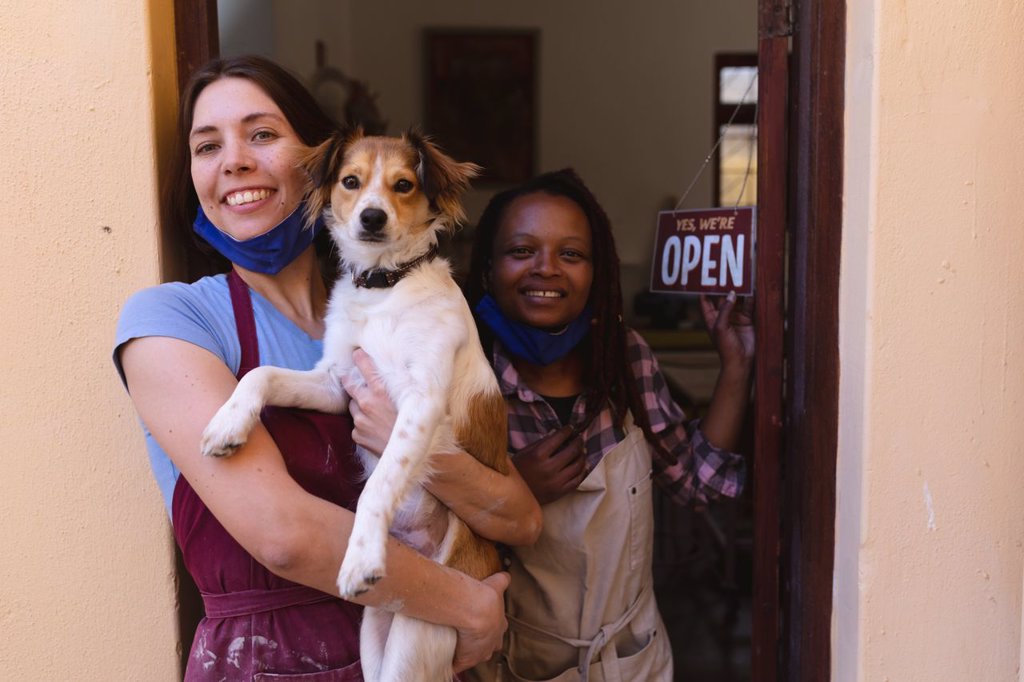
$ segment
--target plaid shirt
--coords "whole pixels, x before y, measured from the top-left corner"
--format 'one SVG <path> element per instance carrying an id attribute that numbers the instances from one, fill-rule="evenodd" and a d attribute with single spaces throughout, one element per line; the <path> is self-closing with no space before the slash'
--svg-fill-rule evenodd
<path id="1" fill-rule="evenodd" d="M 669 460 L 652 447 L 654 481 L 680 505 L 693 500 L 706 501 L 719 495 L 736 498 L 742 490 L 745 478 L 745 461 L 742 456 L 715 447 L 707 441 L 699 427 L 699 420 L 687 421 L 680 407 L 672 400 L 665 379 L 649 346 L 638 333 L 631 329 L 627 333 L 627 352 L 655 437 L 664 450 L 675 456 Z M 496 340 L 493 351 L 494 368 L 509 411 L 509 448 L 513 455 L 541 437 L 559 428 L 561 424 L 553 408 L 540 396 L 523 383 L 500 343 Z M 625 432 L 614 425 L 611 409 L 604 409 L 585 430 L 587 470 L 592 470 L 607 452 L 624 438 Z M 585 412 L 585 401 L 582 395 L 574 403 L 571 424 L 582 423 Z"/>

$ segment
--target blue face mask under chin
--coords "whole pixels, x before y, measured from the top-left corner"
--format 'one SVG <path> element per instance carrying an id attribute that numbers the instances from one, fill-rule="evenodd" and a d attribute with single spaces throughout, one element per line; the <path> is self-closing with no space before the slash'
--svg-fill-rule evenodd
<path id="1" fill-rule="evenodd" d="M 493 298 L 488 293 L 480 299 L 474 310 L 480 320 L 491 329 L 509 353 L 532 364 L 543 366 L 548 365 L 568 355 L 589 333 L 591 325 L 591 307 L 589 302 L 580 315 L 567 325 L 565 329 L 554 333 L 508 319 L 502 312 Z"/>
<path id="2" fill-rule="evenodd" d="M 267 232 L 247 240 L 240 241 L 223 232 L 210 221 L 200 205 L 193 226 L 194 231 L 219 253 L 233 263 L 248 270 L 270 275 L 276 274 L 289 264 L 311 244 L 324 225 L 322 218 L 318 218 L 311 228 L 304 228 L 304 202 L 300 202 L 294 211 L 279 224 Z"/>

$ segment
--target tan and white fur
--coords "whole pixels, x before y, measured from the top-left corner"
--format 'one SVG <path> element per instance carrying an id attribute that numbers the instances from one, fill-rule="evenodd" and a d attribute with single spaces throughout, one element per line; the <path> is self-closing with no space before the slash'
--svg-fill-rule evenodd
<path id="1" fill-rule="evenodd" d="M 430 474 L 430 454 L 466 449 L 488 466 L 507 474 L 505 406 L 492 370 L 479 343 L 472 315 L 443 257 L 419 262 L 391 288 L 363 288 L 354 283 L 355 275 L 376 269 L 395 270 L 432 250 L 440 235 L 464 218 L 460 197 L 479 169 L 473 164 L 454 162 L 428 140 L 412 132 L 400 138 L 364 136 L 360 130 L 333 137 L 312 152 L 304 163 L 311 176 L 310 216 L 322 212 L 343 260 L 342 273 L 331 294 L 326 317 L 323 358 L 308 372 L 265 366 L 249 372 L 206 428 L 201 445 L 204 455 L 227 456 L 244 443 L 263 406 L 269 404 L 338 413 L 347 409 L 348 399 L 340 379 L 353 371 L 352 353 L 361 346 L 372 358 L 398 411 L 393 433 L 381 457 L 360 451 L 368 475 L 337 582 L 341 595 L 348 599 L 365 592 L 383 576 L 389 531 L 430 558 L 480 579 L 500 569 L 494 545 L 474 535 L 467 526 L 421 486 Z M 451 680 L 456 631 L 377 608 L 366 608 L 361 631 L 361 658 L 365 678 L 370 682 Z"/>

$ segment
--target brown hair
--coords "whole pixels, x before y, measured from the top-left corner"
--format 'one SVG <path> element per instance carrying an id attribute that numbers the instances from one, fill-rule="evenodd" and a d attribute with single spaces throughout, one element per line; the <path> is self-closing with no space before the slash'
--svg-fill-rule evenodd
<path id="1" fill-rule="evenodd" d="M 193 232 L 192 226 L 199 204 L 191 175 L 191 154 L 188 141 L 193 122 L 194 106 L 201 92 L 214 81 L 229 77 L 244 78 L 259 86 L 277 105 L 304 144 L 314 147 L 328 138 L 337 127 L 334 121 L 323 111 L 309 92 L 292 74 L 272 61 L 258 56 L 241 56 L 212 60 L 192 74 L 181 95 L 178 122 L 170 170 L 165 179 L 161 194 L 161 220 L 172 236 L 172 245 L 182 250 L 186 281 L 193 281 L 203 276 L 228 271 L 230 263 Z M 322 258 L 331 253 L 329 238 L 325 229 L 318 238 L 317 249 Z"/>

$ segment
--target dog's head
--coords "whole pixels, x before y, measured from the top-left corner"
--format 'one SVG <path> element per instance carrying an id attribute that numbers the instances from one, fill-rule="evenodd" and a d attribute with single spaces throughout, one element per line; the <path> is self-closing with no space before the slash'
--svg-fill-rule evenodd
<path id="1" fill-rule="evenodd" d="M 307 212 L 309 218 L 323 214 L 344 260 L 361 269 L 393 268 L 424 253 L 437 243 L 438 233 L 454 229 L 465 217 L 460 198 L 480 169 L 475 164 L 455 162 L 427 138 L 414 131 L 399 137 L 365 136 L 361 129 L 336 134 L 313 150 L 302 162 L 311 181 Z"/>

